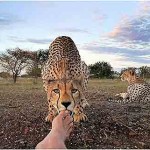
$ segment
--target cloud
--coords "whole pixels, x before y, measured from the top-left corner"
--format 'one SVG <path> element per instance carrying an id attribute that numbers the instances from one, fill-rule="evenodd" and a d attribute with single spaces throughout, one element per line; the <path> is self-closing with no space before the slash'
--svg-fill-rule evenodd
<path id="1" fill-rule="evenodd" d="M 53 41 L 53 39 L 47 38 L 40 39 L 30 38 L 24 39 L 14 36 L 10 36 L 10 39 L 15 42 L 26 42 L 38 44 L 48 44 Z"/>
<path id="2" fill-rule="evenodd" d="M 84 45 L 83 47 L 84 49 L 99 53 L 109 53 L 107 54 L 112 53 L 112 54 L 116 53 L 120 55 L 129 56 L 137 56 L 146 55 L 150 54 L 150 51 L 148 50 L 143 50 L 145 51 L 141 50 L 138 50 L 125 48 L 117 47 L 104 46 L 98 45 L 90 44 L 88 45 Z"/>
<path id="3" fill-rule="evenodd" d="M 139 56 L 139 57 L 144 59 L 150 61 L 150 53 L 149 55 L 145 55 Z"/>
<path id="4" fill-rule="evenodd" d="M 119 71 L 123 68 L 132 67 L 139 67 L 147 65 L 147 63 L 143 62 L 135 61 L 137 60 L 132 60 L 131 58 L 120 55 L 119 55 L 116 53 L 98 53 L 91 51 L 87 51 L 86 49 L 82 49 L 80 46 L 80 51 L 81 59 L 85 61 L 88 65 L 95 63 L 99 61 L 104 61 L 109 62 L 114 69 L 115 70 Z"/>
<path id="5" fill-rule="evenodd" d="M 13 16 L 12 14 L 0 14 L 0 27 L 8 26 L 17 22 L 22 21 L 18 19 L 17 16 Z"/>
<path id="6" fill-rule="evenodd" d="M 26 39 L 27 42 L 39 44 L 48 44 L 53 40 L 49 39 L 32 39 L 28 38 L 30 39 Z"/>
<path id="7" fill-rule="evenodd" d="M 145 12 L 149 12 L 150 10 L 150 1 L 141 1 L 139 2 L 140 6 L 140 11 Z"/>
<path id="8" fill-rule="evenodd" d="M 119 24 L 113 29 L 113 31 L 108 34 L 110 38 L 113 38 L 122 41 L 142 42 L 150 42 L 150 6 L 144 5 L 142 11 L 137 14 L 133 16 L 127 17 L 123 17 L 123 18 Z"/>
<path id="9" fill-rule="evenodd" d="M 131 16 L 125 16 L 127 15 L 122 16 L 121 21 L 114 27 L 112 31 L 100 37 L 99 41 L 93 41 L 93 42 L 82 45 L 81 48 L 82 49 L 91 53 L 93 53 L 94 57 L 98 59 L 98 61 L 102 61 L 102 60 L 110 62 L 114 68 L 129 67 L 133 66 L 138 67 L 143 65 L 147 65 L 150 66 L 150 2 L 145 2 L 141 4 L 141 1 L 140 3 L 140 7 L 138 7 L 138 12 Z"/>
<path id="10" fill-rule="evenodd" d="M 150 65 L 150 61 L 149 56 L 150 56 L 150 52 L 149 48 L 150 46 L 148 43 L 146 44 L 143 42 L 139 43 L 127 42 L 119 41 L 115 39 L 112 39 L 108 37 L 101 37 L 99 41 L 95 41 L 90 43 L 85 43 L 85 44 L 80 46 L 80 48 L 88 53 L 93 53 L 93 57 L 98 59 L 95 59 L 91 62 L 95 63 L 95 60 L 102 61 L 106 61 L 112 64 L 112 65 L 115 69 L 121 67 L 119 68 L 128 67 L 134 66 L 137 67 L 145 65 Z M 99 58 L 96 57 L 100 56 L 99 57 Z M 90 57 L 89 57 L 90 59 L 92 58 Z"/>
<path id="11" fill-rule="evenodd" d="M 57 31 L 66 32 L 77 33 L 82 33 L 89 34 L 89 31 L 82 29 L 77 28 L 73 28 L 69 27 L 70 28 L 58 28 L 54 30 Z"/>

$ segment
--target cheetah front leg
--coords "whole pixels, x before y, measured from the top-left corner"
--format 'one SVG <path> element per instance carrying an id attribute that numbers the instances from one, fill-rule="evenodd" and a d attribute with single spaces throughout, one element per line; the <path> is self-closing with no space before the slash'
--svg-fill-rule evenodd
<path id="1" fill-rule="evenodd" d="M 57 115 L 57 111 L 54 106 L 53 106 L 51 102 L 49 102 L 48 105 L 49 109 L 48 107 L 49 111 L 47 117 L 45 119 L 46 122 L 52 122 L 56 115 Z"/>
<path id="2" fill-rule="evenodd" d="M 86 121 L 88 118 L 87 117 L 83 112 L 83 108 L 87 105 L 88 105 L 87 101 L 85 100 L 81 100 L 81 102 L 75 106 L 74 111 L 74 116 L 73 114 L 74 122 Z"/>
<path id="3" fill-rule="evenodd" d="M 133 101 L 131 95 L 130 97 L 128 93 L 118 93 L 120 94 L 116 94 L 114 98 L 116 99 L 109 98 L 108 101 L 111 102 L 119 103 L 124 104 L 129 103 Z"/>
<path id="4" fill-rule="evenodd" d="M 115 97 L 119 97 L 118 96 L 123 98 L 124 99 L 128 98 L 129 96 L 129 94 L 127 93 L 118 93 L 120 94 L 116 94 Z"/>

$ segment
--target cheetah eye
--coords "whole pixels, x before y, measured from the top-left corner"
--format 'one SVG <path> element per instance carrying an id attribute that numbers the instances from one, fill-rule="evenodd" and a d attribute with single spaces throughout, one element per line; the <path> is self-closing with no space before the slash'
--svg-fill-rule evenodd
<path id="1" fill-rule="evenodd" d="M 59 92 L 59 89 L 53 89 L 54 92 L 58 94 L 59 94 L 60 90 Z"/>
<path id="2" fill-rule="evenodd" d="M 73 93 L 75 93 L 79 90 L 75 89 L 72 89 L 71 92 Z"/>

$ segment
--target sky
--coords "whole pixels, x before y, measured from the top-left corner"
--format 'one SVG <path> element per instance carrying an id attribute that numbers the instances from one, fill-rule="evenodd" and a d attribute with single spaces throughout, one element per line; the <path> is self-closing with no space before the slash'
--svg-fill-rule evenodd
<path id="1" fill-rule="evenodd" d="M 17 47 L 29 50 L 48 49 L 50 44 L 56 37 L 64 35 L 71 37 L 76 44 L 82 59 L 89 65 L 99 61 L 108 61 L 115 70 L 121 70 L 121 68 L 131 67 L 150 66 L 150 2 L 146 1 L 83 1 L 68 1 L 64 2 L 60 1 L 31 1 L 25 2 L 21 1 L 14 2 L 16 1 L 0 1 L 0 53 L 5 52 L 9 48 L 13 48 Z"/>

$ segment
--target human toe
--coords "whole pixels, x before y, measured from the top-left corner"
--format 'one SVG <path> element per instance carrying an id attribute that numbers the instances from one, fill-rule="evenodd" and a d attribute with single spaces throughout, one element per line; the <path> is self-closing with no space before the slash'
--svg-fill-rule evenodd
<path id="1" fill-rule="evenodd" d="M 73 118 L 69 115 L 67 115 L 64 119 L 65 124 L 67 124 L 67 125 L 71 123 L 72 121 L 73 123 Z"/>

